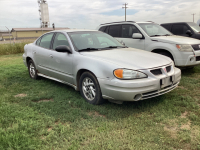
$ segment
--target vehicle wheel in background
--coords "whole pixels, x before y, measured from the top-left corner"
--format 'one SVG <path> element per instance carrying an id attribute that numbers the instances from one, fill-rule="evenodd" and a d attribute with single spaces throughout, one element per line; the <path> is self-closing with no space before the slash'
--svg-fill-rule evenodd
<path id="1" fill-rule="evenodd" d="M 105 100 L 102 97 L 102 95 L 100 87 L 96 78 L 92 73 L 88 72 L 85 72 L 81 75 L 80 80 L 79 86 L 81 95 L 85 98 L 85 100 L 91 104 L 98 105 L 104 103 Z"/>
<path id="2" fill-rule="evenodd" d="M 168 57 L 172 59 L 172 61 L 174 61 L 173 57 L 169 52 L 161 51 L 162 52 L 157 52 L 160 54 Z"/>
<path id="3" fill-rule="evenodd" d="M 28 64 L 28 68 L 29 74 L 32 79 L 38 79 L 39 77 L 37 74 L 36 68 L 34 62 L 31 60 L 29 60 Z"/>

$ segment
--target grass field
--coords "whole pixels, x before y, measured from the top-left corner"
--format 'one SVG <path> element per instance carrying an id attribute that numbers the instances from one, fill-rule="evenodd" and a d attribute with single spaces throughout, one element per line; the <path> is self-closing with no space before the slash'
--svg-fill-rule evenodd
<path id="1" fill-rule="evenodd" d="M 168 149 L 174 150 L 183 149 L 187 150 L 192 149 L 200 149 L 200 66 L 187 70 L 182 70 L 182 79 L 178 88 L 169 93 L 159 97 L 137 102 L 126 102 L 121 105 L 119 105 L 108 102 L 103 105 L 96 106 L 86 103 L 79 93 L 72 88 L 66 85 L 57 82 L 42 78 L 41 80 L 33 80 L 29 77 L 27 69 L 24 65 L 22 59 L 22 54 L 17 54 L 13 55 L 6 55 L 0 56 L 0 150 L 27 150 L 38 149 L 42 150 L 73 149 L 127 149 L 151 149 L 155 150 Z"/>
<path id="2" fill-rule="evenodd" d="M 24 52 L 24 48 L 25 44 L 27 44 L 31 42 L 29 41 L 21 41 L 23 42 L 12 44 L 14 43 L 8 44 L 1 44 L 1 41 L 0 44 L 0 55 L 7 55 L 14 54 L 23 53 Z"/>

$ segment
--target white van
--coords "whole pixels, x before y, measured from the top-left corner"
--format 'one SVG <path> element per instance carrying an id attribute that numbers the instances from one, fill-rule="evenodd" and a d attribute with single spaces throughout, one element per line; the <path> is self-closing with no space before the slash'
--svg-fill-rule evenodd
<path id="1" fill-rule="evenodd" d="M 176 66 L 183 67 L 191 67 L 200 64 L 200 40 L 195 39 L 191 38 L 173 35 L 173 34 L 158 24 L 151 22 L 141 22 L 127 21 L 125 22 L 114 22 L 110 23 L 102 24 L 96 29 L 98 30 L 107 33 L 126 45 L 126 46 L 136 48 L 161 54 L 171 58 L 174 62 Z"/>

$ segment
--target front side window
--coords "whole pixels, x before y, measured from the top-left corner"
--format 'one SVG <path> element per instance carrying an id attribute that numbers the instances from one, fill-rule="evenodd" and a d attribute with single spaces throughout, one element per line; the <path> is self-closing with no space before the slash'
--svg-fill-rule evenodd
<path id="1" fill-rule="evenodd" d="M 114 37 L 120 37 L 120 35 L 121 29 L 120 31 L 121 26 L 119 25 L 112 25 L 111 27 L 110 25 L 109 31 L 109 35 L 110 35 Z"/>
<path id="2" fill-rule="evenodd" d="M 132 38 L 133 33 L 141 33 L 139 31 L 135 26 L 131 25 L 122 25 L 122 37 L 125 38 Z"/>
<path id="3" fill-rule="evenodd" d="M 40 44 L 41 47 L 45 48 L 50 49 L 51 41 L 54 33 L 48 33 L 50 34 L 45 34 L 42 38 Z"/>
<path id="4" fill-rule="evenodd" d="M 65 45 L 70 47 L 69 44 L 69 43 L 65 35 L 61 33 L 57 33 L 54 39 L 53 47 L 54 51 L 56 47 L 61 45 Z"/>
<path id="5" fill-rule="evenodd" d="M 183 35 L 188 36 L 186 33 L 187 29 L 188 30 L 190 29 L 184 24 L 174 24 L 172 27 L 172 33 L 176 35 Z"/>
<path id="6" fill-rule="evenodd" d="M 169 36 L 173 34 L 171 33 L 163 27 L 157 24 L 149 23 L 139 23 L 139 25 L 147 34 L 148 35 L 151 37 L 158 36 L 167 36 L 165 35 Z"/>
<path id="7" fill-rule="evenodd" d="M 110 48 L 125 47 L 115 39 L 109 35 L 105 33 L 96 31 L 90 31 L 84 32 L 84 31 L 82 32 L 69 32 L 68 34 L 70 37 L 77 51 L 89 48 L 89 49 L 93 48 L 99 50 L 107 48 Z"/>

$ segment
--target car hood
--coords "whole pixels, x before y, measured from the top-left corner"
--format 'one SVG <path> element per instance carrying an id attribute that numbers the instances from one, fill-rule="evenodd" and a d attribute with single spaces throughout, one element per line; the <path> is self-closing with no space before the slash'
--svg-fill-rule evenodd
<path id="1" fill-rule="evenodd" d="M 196 44 L 200 44 L 200 41 L 196 39 L 182 36 L 171 35 L 173 36 L 163 36 L 151 37 L 151 40 L 153 40 L 161 42 L 176 44 L 191 44 L 189 45 Z"/>
<path id="2" fill-rule="evenodd" d="M 134 70 L 153 68 L 166 65 L 171 63 L 172 61 L 171 59 L 165 56 L 158 54 L 149 52 L 142 50 L 135 49 L 131 48 L 124 48 L 120 49 L 114 49 L 98 51 L 84 52 L 80 52 L 80 54 L 86 56 L 95 58 L 99 59 L 103 59 L 103 61 L 112 63 L 117 65 L 122 68 L 132 69 L 136 69 Z"/>

